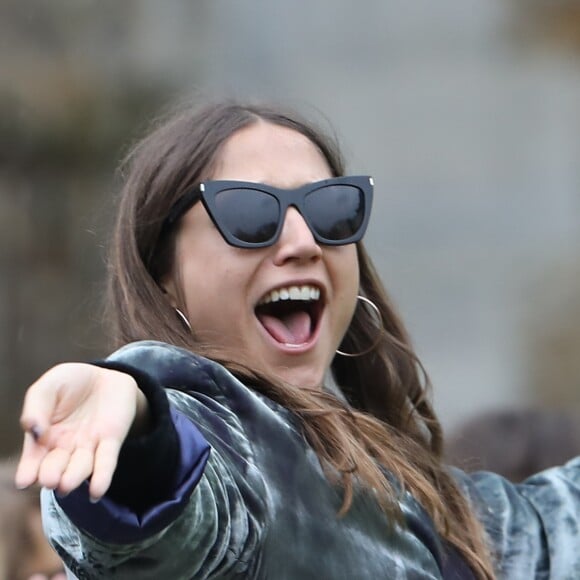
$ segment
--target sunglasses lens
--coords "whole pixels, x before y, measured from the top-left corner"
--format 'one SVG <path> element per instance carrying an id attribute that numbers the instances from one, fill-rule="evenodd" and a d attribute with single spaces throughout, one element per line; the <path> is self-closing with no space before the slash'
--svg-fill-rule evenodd
<path id="1" fill-rule="evenodd" d="M 250 189 L 230 189 L 219 192 L 215 197 L 216 219 L 221 227 L 238 240 L 249 243 L 262 243 L 271 239 L 276 232 L 279 220 L 280 210 L 278 200 L 267 193 Z"/>
<path id="2" fill-rule="evenodd" d="M 305 212 L 312 226 L 321 237 L 330 240 L 339 241 L 351 238 L 358 232 L 363 222 L 365 210 L 363 192 L 358 188 L 352 185 L 338 184 L 323 187 L 314 191 L 305 198 Z"/>

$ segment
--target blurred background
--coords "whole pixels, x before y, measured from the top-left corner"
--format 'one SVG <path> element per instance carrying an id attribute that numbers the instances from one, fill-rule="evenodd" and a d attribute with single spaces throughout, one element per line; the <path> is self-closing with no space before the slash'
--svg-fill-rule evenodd
<path id="1" fill-rule="evenodd" d="M 111 200 L 117 189 L 116 164 L 155 114 L 169 102 L 189 96 L 227 95 L 280 99 L 331 123 L 342 141 L 352 173 L 371 173 L 376 179 L 376 200 L 367 243 L 387 286 L 403 314 L 421 358 L 434 383 L 434 403 L 448 431 L 486 410 L 535 406 L 577 408 L 580 401 L 580 0 L 365 0 L 295 0 L 291 2 L 220 0 L 98 0 L 1 0 L 0 5 L 0 454 L 11 453 L 20 446 L 17 419 L 25 386 L 50 365 L 65 360 L 85 360 L 105 354 L 100 305 Z"/>

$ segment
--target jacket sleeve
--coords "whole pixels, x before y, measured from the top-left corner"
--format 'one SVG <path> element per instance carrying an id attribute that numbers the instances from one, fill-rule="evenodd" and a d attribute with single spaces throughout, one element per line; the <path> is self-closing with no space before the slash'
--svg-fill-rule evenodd
<path id="1" fill-rule="evenodd" d="M 187 370 L 180 372 L 179 388 L 188 387 L 188 392 L 173 390 L 173 378 L 155 370 L 148 373 L 147 381 L 156 382 L 165 389 L 173 425 L 180 440 L 181 465 L 189 463 L 191 469 L 180 476 L 160 479 L 174 482 L 156 502 L 145 510 L 120 503 L 127 491 L 114 497 L 107 496 L 96 504 L 90 504 L 85 488 L 70 503 L 56 498 L 53 492 L 43 490 L 43 518 L 49 539 L 67 566 L 78 578 L 143 579 L 220 578 L 226 576 L 246 575 L 259 549 L 261 535 L 268 513 L 263 479 L 255 463 L 251 445 L 236 416 L 227 406 L 225 396 L 221 401 L 196 390 L 201 385 L 201 392 L 211 383 L 211 392 L 220 392 L 229 388 L 245 388 L 226 372 L 211 375 L 198 365 L 190 365 Z M 138 374 L 146 373 L 148 368 L 132 358 L 130 351 L 114 359 L 138 368 Z M 205 456 L 200 470 L 200 442 L 194 433 L 201 433 L 211 446 L 209 457 Z M 157 469 L 160 473 L 168 466 L 161 461 Z M 228 384 L 216 384 L 216 376 Z M 145 475 L 151 478 L 151 472 L 145 471 Z"/>
<path id="2" fill-rule="evenodd" d="M 576 458 L 565 465 L 544 471 L 518 484 L 514 484 L 495 474 L 487 472 L 479 472 L 469 475 L 455 469 L 456 477 L 471 502 L 486 530 L 499 578 L 512 580 L 575 579 L 580 577 L 580 458 Z"/>

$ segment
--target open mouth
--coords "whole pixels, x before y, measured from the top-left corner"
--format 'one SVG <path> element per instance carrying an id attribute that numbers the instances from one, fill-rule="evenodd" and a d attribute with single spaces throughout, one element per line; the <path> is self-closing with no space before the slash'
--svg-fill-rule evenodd
<path id="1" fill-rule="evenodd" d="M 303 285 L 301 286 L 291 286 L 278 288 L 267 293 L 260 301 L 255 309 L 256 316 L 262 325 L 274 340 L 282 344 L 295 347 L 307 344 L 314 338 L 323 309 L 323 302 L 320 288 L 312 285 Z"/>

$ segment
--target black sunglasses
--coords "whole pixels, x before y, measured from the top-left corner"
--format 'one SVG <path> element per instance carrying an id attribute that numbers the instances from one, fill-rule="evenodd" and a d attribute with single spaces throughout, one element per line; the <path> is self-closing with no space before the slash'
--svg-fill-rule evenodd
<path id="1" fill-rule="evenodd" d="M 186 193 L 174 204 L 162 228 L 167 231 L 200 199 L 215 225 L 227 243 L 240 248 L 258 248 L 273 245 L 277 240 L 283 227 L 286 212 L 289 206 L 297 207 L 317 242 L 328 245 L 344 245 L 359 241 L 364 235 L 369 220 L 373 194 L 373 178 L 366 176 L 347 176 L 332 178 L 307 184 L 296 189 L 288 190 L 257 183 L 237 181 L 207 181 Z"/>

